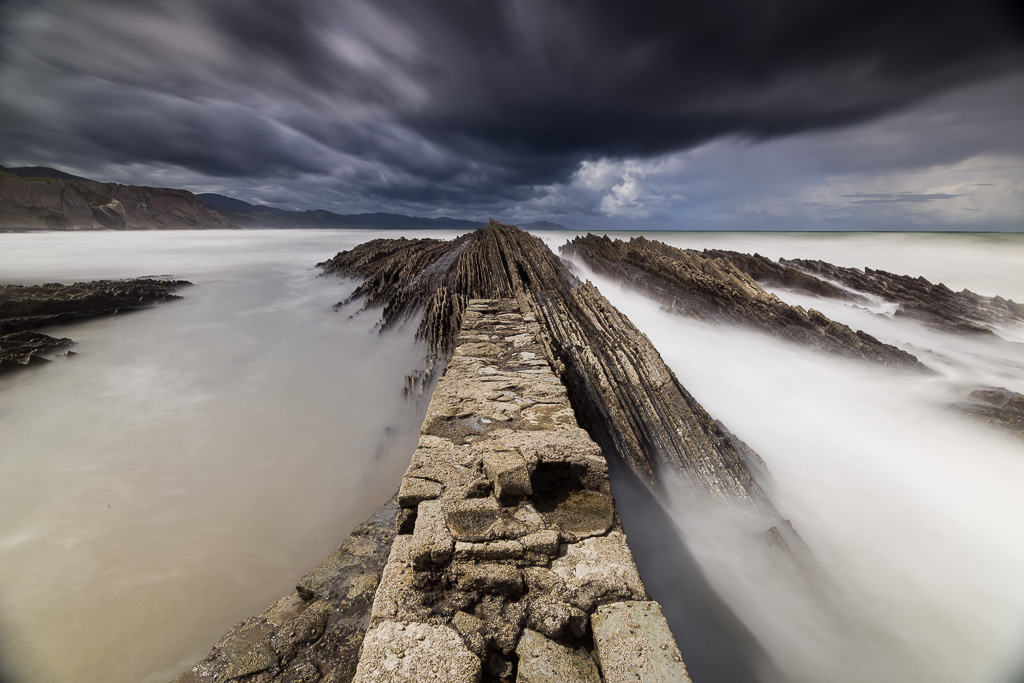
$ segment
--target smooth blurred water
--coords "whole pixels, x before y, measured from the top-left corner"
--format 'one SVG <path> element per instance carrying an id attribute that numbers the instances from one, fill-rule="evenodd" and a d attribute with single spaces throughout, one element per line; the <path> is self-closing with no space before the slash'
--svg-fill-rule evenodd
<path id="1" fill-rule="evenodd" d="M 318 276 L 314 263 L 389 231 L 252 231 L 0 234 L 0 281 L 20 284 L 162 274 L 194 281 L 180 302 L 54 330 L 77 340 L 77 356 L 60 363 L 0 378 L 0 650 L 17 683 L 154 683 L 168 680 L 206 654 L 211 644 L 238 619 L 264 610 L 394 491 L 412 453 L 421 413 L 399 397 L 403 377 L 423 356 L 409 329 L 378 336 L 375 314 L 330 311 L 355 283 Z M 774 476 L 774 500 L 800 531 L 834 584 L 828 606 L 750 558 L 727 520 L 689 506 L 681 495 L 672 514 L 703 571 L 790 681 L 998 681 L 1011 674 L 1024 636 L 1024 497 L 1023 442 L 950 412 L 946 403 L 974 382 L 1024 390 L 1021 344 L 956 338 L 847 306 L 778 293 L 919 354 L 939 374 L 923 378 L 804 350 L 755 333 L 703 324 L 668 315 L 644 297 L 597 279 L 602 291 L 649 336 L 695 398 L 761 454 Z M 1024 301 L 1024 242 L 1020 235 L 648 233 L 678 246 L 723 248 L 881 268 Z M 569 236 L 551 232 L 538 234 L 555 250 Z M 661 560 L 654 553 L 637 559 L 649 573 Z"/>
<path id="2" fill-rule="evenodd" d="M 1024 344 L 948 334 L 847 304 L 776 291 L 786 301 L 812 308 L 918 355 L 937 374 L 925 375 L 896 371 L 801 348 L 757 332 L 703 323 L 666 313 L 656 302 L 580 268 L 648 336 L 683 384 L 704 406 L 764 458 L 771 473 L 773 500 L 807 542 L 828 579 L 823 586 L 811 586 L 759 556 L 743 520 L 700 506 L 677 490 L 671 511 L 681 534 L 710 581 L 762 645 L 786 681 L 986 682 L 1016 681 L 1021 669 L 1020 644 L 1024 638 L 1024 522 L 1024 441 L 965 417 L 948 407 L 976 386 L 1001 386 L 1024 393 Z M 731 235 L 647 233 L 648 237 L 688 248 L 724 248 L 773 256 L 820 258 L 845 265 L 877 267 L 1024 301 L 1024 240 L 1021 235 Z M 637 557 L 643 574 L 673 572 L 654 557 Z M 619 504 L 629 532 L 631 501 L 621 498 Z M 1012 340 L 1020 330 L 1003 331 Z"/>
<path id="3" fill-rule="evenodd" d="M 35 683 L 152 683 L 169 680 L 202 657 L 230 626 L 292 590 L 296 579 L 339 545 L 348 532 L 394 492 L 415 446 L 421 411 L 400 396 L 404 375 L 418 366 L 423 352 L 406 329 L 379 336 L 372 313 L 353 317 L 330 309 L 353 290 L 355 283 L 319 276 L 314 264 L 376 235 L 349 231 L 190 231 L 0 234 L 0 281 L 19 284 L 167 274 L 196 284 L 179 292 L 185 298 L 143 311 L 61 327 L 53 332 L 75 339 L 76 357 L 0 378 L 0 649 L 14 680 Z"/>

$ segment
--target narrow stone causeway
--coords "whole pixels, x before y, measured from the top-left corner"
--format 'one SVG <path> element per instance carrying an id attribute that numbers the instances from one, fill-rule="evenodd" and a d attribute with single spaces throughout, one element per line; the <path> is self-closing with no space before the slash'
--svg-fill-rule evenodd
<path id="1" fill-rule="evenodd" d="M 512 298 L 469 301 L 451 359 L 432 396 L 416 450 L 397 495 L 329 557 L 299 582 L 298 590 L 258 617 L 241 622 L 214 649 L 212 654 L 174 682 L 215 681 L 368 683 L 427 681 L 474 682 L 606 681 L 689 681 L 679 650 L 657 603 L 647 596 L 626 541 L 610 490 L 607 465 L 600 449 L 577 423 L 564 388 L 545 359 L 536 321 Z"/>

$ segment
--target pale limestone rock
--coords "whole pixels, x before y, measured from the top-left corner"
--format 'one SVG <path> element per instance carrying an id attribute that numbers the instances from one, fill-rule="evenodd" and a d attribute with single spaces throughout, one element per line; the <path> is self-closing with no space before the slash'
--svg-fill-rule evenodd
<path id="1" fill-rule="evenodd" d="M 659 606 L 656 602 L 635 602 L 631 601 L 602 605 L 592 617 L 591 621 L 596 649 L 595 654 L 600 664 L 605 683 L 691 683 L 677 646 Z"/>
<path id="2" fill-rule="evenodd" d="M 491 451 L 483 454 L 483 467 L 488 477 L 493 483 L 495 494 L 500 500 L 528 496 L 532 493 L 529 469 L 526 462 L 521 455 L 513 451 Z"/>
<path id="3" fill-rule="evenodd" d="M 594 661 L 586 650 L 581 648 L 575 650 L 555 642 L 530 629 L 526 629 L 521 636 L 516 650 L 519 660 L 517 683 L 602 683 Z"/>
<path id="4" fill-rule="evenodd" d="M 389 621 L 378 625 L 368 632 L 363 643 L 358 666 L 353 683 L 420 683 L 424 681 L 437 681 L 447 683 L 479 683 L 482 663 L 466 646 L 458 632 L 454 628 L 418 623 L 405 624 Z"/>
<path id="5" fill-rule="evenodd" d="M 438 498 L 444 490 L 444 486 L 438 482 L 413 476 L 406 476 L 403 480 L 398 495 L 398 503 L 403 508 L 415 508 L 420 502 Z"/>
<path id="6" fill-rule="evenodd" d="M 418 507 L 418 511 L 411 550 L 414 567 L 421 570 L 427 570 L 438 567 L 442 567 L 451 559 L 454 549 L 454 541 L 448 529 L 441 503 L 435 500 L 422 501 Z"/>
<path id="7" fill-rule="evenodd" d="M 627 545 L 625 535 L 614 530 L 605 537 L 588 538 L 579 543 L 568 545 L 564 555 L 552 561 L 551 570 L 565 585 L 569 593 L 571 602 L 586 612 L 591 612 L 596 604 L 617 600 L 642 600 L 648 598 Z"/>

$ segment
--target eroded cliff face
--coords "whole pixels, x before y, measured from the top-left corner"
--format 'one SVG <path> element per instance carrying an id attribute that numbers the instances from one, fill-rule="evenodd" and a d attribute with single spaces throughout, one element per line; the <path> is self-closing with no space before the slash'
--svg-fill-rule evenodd
<path id="1" fill-rule="evenodd" d="M 231 228 L 235 227 L 220 214 L 209 208 L 192 193 L 184 190 L 47 178 L 25 178 L 0 176 L 0 229 L 88 230 L 93 229 L 168 229 Z"/>

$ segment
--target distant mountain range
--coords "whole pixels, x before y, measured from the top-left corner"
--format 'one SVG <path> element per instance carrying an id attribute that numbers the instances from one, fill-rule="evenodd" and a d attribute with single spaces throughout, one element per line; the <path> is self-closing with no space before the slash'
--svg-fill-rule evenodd
<path id="1" fill-rule="evenodd" d="M 336 228 L 359 229 L 428 229 L 471 230 L 487 225 L 487 221 L 472 221 L 447 217 L 429 218 L 386 213 L 339 214 L 324 210 L 291 211 L 264 205 L 256 205 L 219 194 L 204 193 L 196 195 L 207 204 L 241 227 L 264 228 Z M 565 226 L 546 221 L 518 225 L 523 229 L 566 230 Z"/>
<path id="2" fill-rule="evenodd" d="M 247 228 L 320 228 L 393 230 L 472 230 L 486 225 L 486 221 L 463 220 L 448 217 L 430 218 L 387 213 L 340 214 L 325 210 L 292 211 L 265 205 L 252 204 L 235 198 L 213 193 L 194 194 L 184 190 L 103 183 L 48 167 L 0 168 L 0 229 L 124 229 L 240 227 Z M 523 229 L 546 230 L 566 230 L 565 226 L 547 221 L 518 224 Z"/>

